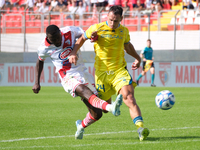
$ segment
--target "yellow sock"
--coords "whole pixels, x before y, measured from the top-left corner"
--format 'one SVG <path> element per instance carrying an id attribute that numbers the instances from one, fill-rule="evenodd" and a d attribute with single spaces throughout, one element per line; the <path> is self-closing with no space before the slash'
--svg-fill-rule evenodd
<path id="1" fill-rule="evenodd" d="M 135 124 L 138 130 L 141 126 L 143 129 L 143 122 L 141 121 L 139 122 L 138 122 Z"/>

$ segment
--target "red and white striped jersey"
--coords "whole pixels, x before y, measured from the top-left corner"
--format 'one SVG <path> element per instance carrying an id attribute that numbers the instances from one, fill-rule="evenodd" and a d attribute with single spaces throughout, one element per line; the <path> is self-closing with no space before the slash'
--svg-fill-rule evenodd
<path id="1" fill-rule="evenodd" d="M 78 60 L 76 65 L 69 63 L 69 58 L 70 54 L 72 51 L 77 38 L 79 38 L 84 32 L 80 27 L 68 26 L 61 28 L 60 29 L 62 36 L 62 43 L 60 47 L 57 47 L 53 44 L 48 43 L 47 39 L 45 38 L 41 45 L 39 46 L 38 51 L 38 58 L 42 61 L 43 61 L 48 57 L 50 57 L 53 63 L 56 68 L 56 72 L 58 72 L 59 73 L 61 78 L 63 78 L 66 74 L 68 72 L 80 70 L 84 70 L 86 69 L 84 65 L 80 55 L 81 55 L 80 51 L 78 51 L 77 56 L 78 56 Z"/>

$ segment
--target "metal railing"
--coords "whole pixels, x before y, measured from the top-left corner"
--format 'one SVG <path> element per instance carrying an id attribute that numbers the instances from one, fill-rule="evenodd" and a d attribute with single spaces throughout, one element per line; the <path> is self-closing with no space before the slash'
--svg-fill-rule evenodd
<path id="1" fill-rule="evenodd" d="M 94 14 L 92 13 L 94 12 L 86 12 L 77 19 L 75 16 L 78 9 L 77 7 L 76 9 L 73 13 L 67 12 L 60 13 L 58 12 L 54 12 L 50 11 L 44 14 L 39 14 L 41 13 L 34 12 L 34 14 L 26 14 L 27 10 L 25 9 L 22 13 L 12 14 L 14 13 L 8 14 L 3 14 L 3 22 L 2 33 L 8 33 L 6 29 L 19 29 L 21 30 L 17 30 L 22 32 L 27 29 L 25 28 L 30 28 L 30 27 L 26 25 L 30 23 L 28 22 L 40 22 L 41 26 L 35 25 L 37 26 L 31 26 L 31 28 L 36 28 L 40 27 L 40 32 L 43 33 L 46 26 L 52 24 L 52 22 L 58 21 L 59 22 L 59 26 L 62 27 L 66 25 L 75 25 L 79 22 L 81 27 L 88 27 L 92 24 L 83 23 L 88 21 L 91 19 L 95 20 L 96 24 L 107 19 L 102 17 L 107 16 L 107 12 L 102 12 L 102 9 L 96 12 L 96 17 L 98 18 L 92 18 Z M 140 31 L 144 30 L 142 28 L 146 27 L 150 28 L 150 26 L 154 26 L 157 27 L 157 31 L 161 31 L 161 25 L 168 25 L 166 24 L 162 24 L 160 20 L 163 18 L 162 14 L 168 12 L 175 12 L 179 11 L 169 10 L 171 11 L 161 11 L 155 14 L 153 12 L 151 13 L 144 11 L 139 12 L 135 11 L 125 11 L 123 15 L 124 17 L 122 24 L 128 27 L 132 27 L 134 32 L 135 31 Z M 35 15 L 39 15 L 41 19 L 33 20 L 29 20 L 27 19 L 30 15 L 33 19 Z M 70 18 L 66 19 L 70 22 L 67 24 L 65 16 L 67 16 Z M 156 20 L 158 24 L 154 24 L 151 22 Z M 9 25 L 9 23 L 14 23 L 15 25 L 13 26 Z M 11 20 L 7 19 L 10 15 Z M 47 15 L 48 17 L 49 15 L 48 19 L 45 19 Z M 170 19 L 174 16 L 169 16 Z M 59 17 L 55 19 L 55 16 Z M 18 20 L 16 19 L 14 18 L 18 18 Z M 73 22 L 72 24 L 70 23 Z"/>

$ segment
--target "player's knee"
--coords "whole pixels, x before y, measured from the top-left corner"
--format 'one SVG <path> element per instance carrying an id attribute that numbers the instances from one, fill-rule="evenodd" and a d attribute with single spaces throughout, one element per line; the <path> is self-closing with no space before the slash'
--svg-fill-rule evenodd
<path id="1" fill-rule="evenodd" d="M 78 86 L 75 91 L 77 95 L 87 99 L 93 94 L 91 90 L 87 87 L 84 85 L 82 84 Z"/>
<path id="2" fill-rule="evenodd" d="M 131 104 L 136 105 L 136 101 L 134 95 L 131 93 L 127 93 L 129 94 L 123 95 L 124 100 L 127 101 L 127 104 Z"/>
<path id="3" fill-rule="evenodd" d="M 147 73 L 143 71 L 142 74 L 143 76 Z"/>

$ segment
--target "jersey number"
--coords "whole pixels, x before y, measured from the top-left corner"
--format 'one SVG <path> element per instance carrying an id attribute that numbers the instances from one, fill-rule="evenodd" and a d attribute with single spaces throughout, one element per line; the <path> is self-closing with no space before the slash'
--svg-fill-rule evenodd
<path id="1" fill-rule="evenodd" d="M 105 88 L 103 83 L 103 85 L 97 84 L 96 83 L 97 87 L 97 91 L 100 92 L 101 88 L 105 93 Z"/>

